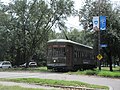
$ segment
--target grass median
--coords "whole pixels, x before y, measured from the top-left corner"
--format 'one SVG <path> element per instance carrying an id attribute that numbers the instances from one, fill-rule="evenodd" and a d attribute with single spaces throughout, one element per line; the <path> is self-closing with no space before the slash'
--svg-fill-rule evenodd
<path id="1" fill-rule="evenodd" d="M 8 86 L 0 85 L 0 90 L 45 90 L 43 89 L 37 89 L 29 88 L 25 88 L 18 86 Z"/>
<path id="2" fill-rule="evenodd" d="M 83 75 L 93 75 L 105 77 L 116 78 L 120 78 L 120 67 L 113 68 L 113 71 L 112 72 L 108 70 L 110 69 L 108 67 L 104 67 L 104 69 L 103 67 L 101 71 L 97 70 L 99 69 L 91 70 L 87 70 L 74 72 L 69 72 L 66 74 L 70 74 Z"/>
<path id="3" fill-rule="evenodd" d="M 105 90 L 109 90 L 110 89 L 106 86 L 102 86 L 90 84 L 85 83 L 77 81 L 70 81 L 60 80 L 46 79 L 32 78 L 18 78 L 16 79 L 2 79 L 0 80 L 8 81 L 17 82 L 28 83 L 40 85 L 54 86 L 63 86 L 61 87 L 65 86 L 69 86 L 82 87 L 91 88 L 98 89 L 102 90 L 101 89 Z"/>
<path id="4" fill-rule="evenodd" d="M 40 67 L 34 68 L 36 67 L 30 68 L 26 68 L 22 67 L 24 68 L 15 68 L 3 69 L 0 68 L 1 73 L 3 71 L 8 71 L 10 72 L 13 71 L 11 72 L 16 71 L 21 71 L 34 72 L 48 72 L 47 67 Z"/>

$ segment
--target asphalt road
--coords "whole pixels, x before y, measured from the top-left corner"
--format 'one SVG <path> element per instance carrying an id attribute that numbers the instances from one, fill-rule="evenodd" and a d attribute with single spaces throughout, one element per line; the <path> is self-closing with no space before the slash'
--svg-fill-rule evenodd
<path id="1" fill-rule="evenodd" d="M 23 72 L 0 72 L 0 78 L 37 78 L 50 79 L 65 80 L 79 81 L 88 83 L 93 84 L 100 85 L 109 86 L 110 88 L 110 90 L 120 90 L 120 79 L 105 78 L 93 76 L 76 75 L 69 75 L 61 73 L 51 73 L 49 72 L 45 73 L 47 72 L 43 73 L 44 72 L 37 73 Z"/>

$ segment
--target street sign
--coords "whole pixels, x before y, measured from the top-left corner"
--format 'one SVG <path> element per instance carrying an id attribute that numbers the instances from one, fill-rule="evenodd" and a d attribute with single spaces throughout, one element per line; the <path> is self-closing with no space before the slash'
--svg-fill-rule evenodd
<path id="1" fill-rule="evenodd" d="M 99 46 L 103 47 L 107 47 L 107 44 L 102 44 Z"/>
<path id="2" fill-rule="evenodd" d="M 93 16 L 93 29 L 95 30 L 99 30 L 99 16 L 95 16 L 94 18 Z"/>
<path id="3" fill-rule="evenodd" d="M 98 60 L 100 60 L 104 57 L 100 54 L 98 54 L 97 57 Z"/>
<path id="4" fill-rule="evenodd" d="M 100 16 L 100 30 L 106 30 L 106 16 Z"/>

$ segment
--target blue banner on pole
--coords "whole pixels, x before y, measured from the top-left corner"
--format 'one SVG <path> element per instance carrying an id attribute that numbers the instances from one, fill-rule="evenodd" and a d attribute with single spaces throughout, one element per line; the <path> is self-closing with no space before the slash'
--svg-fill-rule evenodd
<path id="1" fill-rule="evenodd" d="M 106 30 L 106 16 L 100 16 L 100 30 Z"/>

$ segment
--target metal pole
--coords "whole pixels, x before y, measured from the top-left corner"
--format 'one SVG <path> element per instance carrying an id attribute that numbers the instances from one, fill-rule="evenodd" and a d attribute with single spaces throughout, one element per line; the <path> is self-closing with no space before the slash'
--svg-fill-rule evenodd
<path id="1" fill-rule="evenodd" d="M 98 54 L 100 54 L 100 27 L 99 25 L 98 37 Z M 101 0 L 99 0 L 98 4 L 99 2 L 98 10 L 99 8 L 99 23 L 100 21 L 100 3 L 101 5 L 100 1 Z M 101 70 L 101 60 L 99 60 L 98 64 L 99 62 L 99 70 Z"/>
<path id="2" fill-rule="evenodd" d="M 98 32 L 98 54 L 100 54 L 100 29 Z M 99 70 L 101 70 L 101 60 L 99 60 Z"/>

